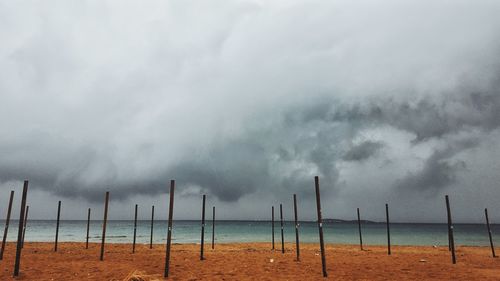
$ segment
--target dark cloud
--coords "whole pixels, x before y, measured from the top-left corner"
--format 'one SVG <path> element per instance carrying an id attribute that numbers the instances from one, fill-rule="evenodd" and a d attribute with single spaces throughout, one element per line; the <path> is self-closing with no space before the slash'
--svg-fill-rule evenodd
<path id="1" fill-rule="evenodd" d="M 459 153 L 470 148 L 477 146 L 480 141 L 476 138 L 471 138 L 466 140 L 456 141 L 450 144 L 447 144 L 446 148 L 434 151 L 425 161 L 422 168 L 416 172 L 409 172 L 403 179 L 396 181 L 396 186 L 398 189 L 407 190 L 415 192 L 425 191 L 436 195 L 441 189 L 449 186 L 455 183 L 459 172 L 466 172 L 466 162 L 462 160 L 454 160 L 453 157 Z"/>
<path id="2" fill-rule="evenodd" d="M 378 151 L 384 146 L 383 142 L 368 140 L 354 146 L 342 147 L 342 142 L 350 142 L 364 129 L 389 126 L 415 135 L 414 143 L 421 143 L 433 138 L 447 140 L 449 136 L 473 130 L 487 131 L 496 129 L 500 123 L 496 117 L 500 111 L 499 95 L 488 93 L 471 93 L 435 105 L 428 98 L 412 104 L 405 102 L 399 103 L 392 101 L 347 106 L 326 100 L 318 104 L 299 109 L 295 106 L 268 127 L 250 129 L 232 140 L 220 140 L 213 144 L 206 144 L 204 154 L 189 151 L 170 164 L 160 166 L 160 171 L 132 177 L 121 174 L 120 167 L 108 152 L 98 150 L 88 146 L 79 148 L 65 147 L 65 151 L 75 151 L 73 155 L 54 158 L 44 151 L 57 151 L 55 145 L 58 141 L 44 135 L 31 136 L 39 141 L 37 146 L 17 144 L 13 147 L 3 146 L 5 154 L 18 150 L 14 147 L 23 146 L 22 154 L 33 153 L 34 161 L 22 163 L 15 159 L 25 157 L 21 154 L 13 155 L 1 162 L 0 180 L 5 181 L 29 178 L 38 186 L 64 196 L 85 198 L 94 201 L 100 201 L 104 189 L 114 191 L 114 199 L 123 199 L 138 192 L 153 195 L 166 192 L 166 183 L 174 177 L 182 187 L 193 186 L 224 201 L 237 201 L 243 196 L 261 190 L 271 190 L 275 192 L 296 192 L 309 198 L 311 194 L 303 191 L 314 175 L 320 175 L 330 187 L 326 192 L 335 191 L 339 172 L 336 165 L 339 160 L 350 161 L 361 161 L 377 155 Z M 481 143 L 477 140 L 466 145 L 451 145 L 444 149 L 438 149 L 426 159 L 421 171 L 411 172 L 397 183 L 399 188 L 433 190 L 453 184 L 456 179 L 456 173 L 465 166 L 464 162 L 452 162 L 451 158 L 462 151 Z"/>
<path id="3" fill-rule="evenodd" d="M 259 188 L 263 188 L 266 181 L 270 177 L 269 172 L 267 156 L 267 152 L 262 147 L 255 143 L 241 141 L 239 142 L 226 143 L 211 150 L 204 161 L 198 161 L 194 159 L 178 164 L 168 170 L 167 174 L 174 175 L 179 182 L 184 185 L 194 185 L 200 187 L 202 191 L 216 196 L 223 201 L 236 201 L 243 195 L 255 192 Z"/>
<path id="4" fill-rule="evenodd" d="M 456 134 L 462 131 L 477 129 L 489 131 L 498 128 L 500 124 L 500 89 L 498 81 L 492 81 L 489 89 L 483 92 L 477 92 L 473 90 L 469 92 L 458 92 L 451 95 L 445 94 L 438 100 L 434 97 L 424 97 L 413 101 L 399 100 L 392 98 L 379 98 L 367 102 L 350 104 L 331 103 L 326 109 L 324 103 L 318 106 L 321 110 L 308 109 L 302 117 L 302 121 L 321 120 L 328 122 L 345 122 L 355 126 L 374 127 L 386 125 L 415 134 L 415 142 L 427 141 L 432 138 L 440 138 L 450 134 Z"/>
<path id="5" fill-rule="evenodd" d="M 115 199 L 124 199 L 140 190 L 141 194 L 155 194 L 166 192 L 166 183 L 172 178 L 177 179 L 180 186 L 193 186 L 199 188 L 199 192 L 208 192 L 223 201 L 235 201 L 245 195 L 264 189 L 287 192 L 296 192 L 310 198 L 309 192 L 300 193 L 310 184 L 312 176 L 319 174 L 330 187 L 327 192 L 335 190 L 339 172 L 336 164 L 338 160 L 351 161 L 361 161 L 374 156 L 384 146 L 383 142 L 368 140 L 350 147 L 342 147 L 341 142 L 351 142 L 363 129 L 387 126 L 415 134 L 414 142 L 424 142 L 430 138 L 447 140 L 447 136 L 454 135 L 476 129 L 483 131 L 497 129 L 499 122 L 496 117 L 500 111 L 499 95 L 478 93 L 460 95 L 461 99 L 452 99 L 439 104 L 433 104 L 427 99 L 411 104 L 407 102 L 397 103 L 393 101 L 346 106 L 333 102 L 324 102 L 299 109 L 295 106 L 284 115 L 281 121 L 273 123 L 269 128 L 252 129 L 230 141 L 222 140 L 206 147 L 204 153 L 184 153 L 179 161 L 166 165 L 153 174 L 141 175 L 131 178 L 120 174 L 120 168 L 107 152 L 99 151 L 90 147 L 65 149 L 75 151 L 75 156 L 54 157 L 44 155 L 44 151 L 57 151 L 53 143 L 59 142 L 44 135 L 35 136 L 39 142 L 37 147 L 23 146 L 23 153 L 34 153 L 35 161 L 15 164 L 16 155 L 1 163 L 0 180 L 5 181 L 29 178 L 38 186 L 64 196 L 86 198 L 93 201 L 100 201 L 104 189 L 113 190 Z M 408 189 L 423 189 L 430 190 L 454 184 L 456 172 L 465 166 L 464 162 L 450 162 L 450 158 L 466 149 L 478 145 L 479 140 L 465 145 L 451 145 L 443 150 L 438 149 L 426 159 L 421 171 L 409 173 L 404 179 L 398 181 L 397 187 Z M 5 152 L 16 151 L 15 147 L 4 147 Z"/>
<path id="6" fill-rule="evenodd" d="M 377 153 L 384 145 L 383 143 L 379 142 L 370 141 L 366 141 L 359 144 L 355 145 L 343 155 L 342 159 L 345 161 L 361 161 L 369 158 Z"/>

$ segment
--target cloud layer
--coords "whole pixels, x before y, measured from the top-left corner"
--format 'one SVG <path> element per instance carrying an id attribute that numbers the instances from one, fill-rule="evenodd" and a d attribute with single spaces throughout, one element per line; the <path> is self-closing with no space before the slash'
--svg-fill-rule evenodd
<path id="1" fill-rule="evenodd" d="M 358 1 L 221 1 L 209 4 L 197 1 L 152 2 L 137 4 L 120 1 L 92 1 L 81 3 L 54 2 L 49 5 L 34 2 L 23 4 L 0 1 L 0 150 L 0 183 L 30 179 L 34 188 L 69 198 L 83 198 L 92 202 L 100 201 L 104 190 L 111 190 L 115 198 L 123 200 L 137 195 L 154 196 L 165 191 L 169 180 L 174 177 L 180 186 L 179 196 L 190 197 L 206 192 L 221 202 L 239 202 L 253 196 L 265 196 L 269 201 L 281 200 L 296 192 L 307 202 L 312 199 L 311 185 L 313 176 L 320 175 L 326 198 L 349 201 L 355 192 L 379 193 L 395 200 L 415 191 L 438 197 L 450 188 L 460 190 L 480 188 L 468 185 L 464 177 L 473 177 L 477 170 L 469 158 L 489 150 L 491 157 L 499 156 L 499 146 L 485 147 L 497 134 L 500 123 L 500 4 L 496 1 Z M 497 171 L 492 167 L 489 177 L 483 177 L 480 193 L 496 195 Z M 389 173 L 381 181 L 375 173 Z"/>

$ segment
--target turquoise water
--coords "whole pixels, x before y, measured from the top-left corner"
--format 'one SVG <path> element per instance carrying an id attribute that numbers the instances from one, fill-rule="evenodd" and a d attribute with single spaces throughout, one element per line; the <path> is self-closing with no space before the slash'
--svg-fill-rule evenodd
<path id="1" fill-rule="evenodd" d="M 447 229 L 446 224 L 394 223 L 391 227 L 391 243 L 395 245 L 447 245 Z M 271 221 L 217 221 L 216 226 L 216 243 L 242 242 L 271 242 Z M 324 224 L 325 243 L 359 244 L 358 227 L 357 222 L 330 222 Z M 485 246 L 489 244 L 486 226 L 482 224 L 454 224 L 456 245 L 476 245 Z M 200 243 L 201 221 L 173 221 L 173 243 Z M 25 241 L 49 242 L 54 241 L 56 221 L 33 220 L 28 222 Z M 133 221 L 108 221 L 106 241 L 112 243 L 131 243 L 133 235 Z M 60 222 L 59 241 L 84 242 L 86 233 L 86 221 L 74 221 L 66 220 Z M 362 228 L 364 244 L 379 245 L 384 245 L 387 240 L 385 223 L 363 223 Z M 318 242 L 318 231 L 316 222 L 300 222 L 300 242 Z M 155 221 L 154 228 L 154 243 L 166 243 L 167 221 Z M 137 243 L 149 243 L 150 227 L 150 221 L 138 221 L 137 238 Z M 100 242 L 100 237 L 102 233 L 102 221 L 92 221 L 90 229 L 90 242 Z M 295 242 L 295 230 L 293 222 L 287 221 L 284 226 L 285 242 Z M 18 221 L 11 221 L 8 236 L 8 241 L 16 241 Z M 210 243 L 212 230 L 211 221 L 207 221 L 205 229 L 205 242 Z M 492 225 L 493 239 L 500 244 L 500 225 Z M 275 223 L 275 242 L 280 241 L 280 229 L 279 222 Z M 3 228 L 4 222 L 0 220 L 1 226 Z"/>

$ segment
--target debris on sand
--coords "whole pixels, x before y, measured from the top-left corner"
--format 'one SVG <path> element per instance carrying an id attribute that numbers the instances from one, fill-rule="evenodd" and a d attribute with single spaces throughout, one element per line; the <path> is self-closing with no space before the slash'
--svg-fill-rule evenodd
<path id="1" fill-rule="evenodd" d="M 146 274 L 143 272 L 138 270 L 134 270 L 122 281 L 158 281 L 163 280 L 159 274 L 150 275 Z"/>

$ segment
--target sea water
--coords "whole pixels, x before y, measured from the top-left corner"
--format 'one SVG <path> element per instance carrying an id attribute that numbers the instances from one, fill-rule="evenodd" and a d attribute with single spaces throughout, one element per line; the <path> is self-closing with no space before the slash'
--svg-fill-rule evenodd
<path id="1" fill-rule="evenodd" d="M 390 223 L 391 243 L 395 245 L 447 245 L 447 224 L 401 223 Z M 216 243 L 255 242 L 271 242 L 272 236 L 271 221 L 216 221 L 215 230 Z M 358 222 L 325 222 L 323 226 L 325 243 L 359 244 Z M 487 230 L 485 224 L 454 224 L 454 237 L 457 245 L 483 246 L 489 245 Z M 29 220 L 27 226 L 25 240 L 35 242 L 51 242 L 55 240 L 56 221 L 48 220 Z M 200 243 L 201 221 L 181 221 L 173 221 L 173 231 L 172 238 L 174 243 Z M 106 241 L 110 243 L 132 243 L 134 221 L 114 220 L 107 223 Z M 59 242 L 85 242 L 87 222 L 76 220 L 64 220 L 60 222 L 59 235 Z M 371 245 L 384 245 L 387 241 L 386 223 L 362 223 L 363 244 Z M 316 222 L 299 222 L 300 241 L 306 243 L 318 243 L 318 227 Z M 154 221 L 153 244 L 165 244 L 167 233 L 167 221 Z M 149 243 L 150 237 L 150 221 L 140 220 L 137 226 L 137 243 Z M 90 242 L 100 242 L 102 233 L 102 221 L 91 221 L 90 228 Z M 284 236 L 286 242 L 295 242 L 295 226 L 293 221 L 284 221 Z M 14 220 L 9 224 L 8 241 L 15 241 L 17 237 L 17 230 L 18 222 Z M 211 241 L 212 221 L 207 221 L 205 227 L 205 240 L 207 244 Z M 491 225 L 494 239 L 500 243 L 500 224 Z M 279 221 L 275 221 L 275 242 L 279 243 L 281 236 L 281 229 Z M 0 225 L 4 225 L 4 221 L 0 221 Z"/>

